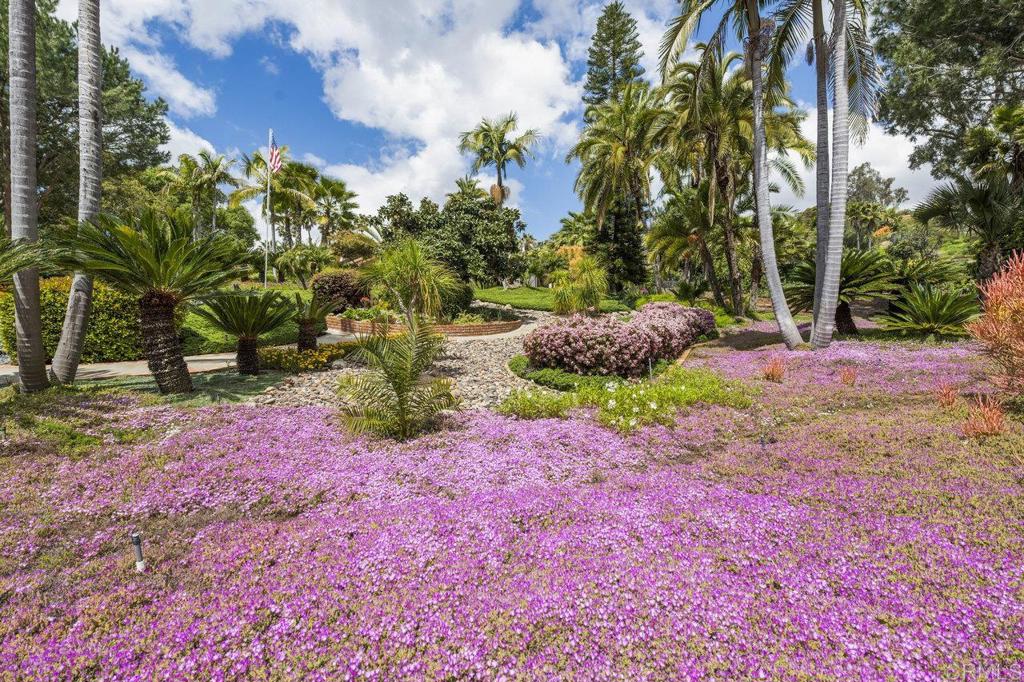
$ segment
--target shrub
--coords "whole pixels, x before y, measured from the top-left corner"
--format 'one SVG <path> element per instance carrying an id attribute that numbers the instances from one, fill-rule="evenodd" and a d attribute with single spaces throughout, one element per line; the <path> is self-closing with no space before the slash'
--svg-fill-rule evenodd
<path id="1" fill-rule="evenodd" d="M 968 325 L 968 332 L 984 345 L 987 352 L 1002 370 L 996 378 L 1001 387 L 1015 395 L 1024 395 L 1024 253 L 1018 253 L 1011 257 L 1003 269 L 982 286 L 981 290 L 984 301 L 983 307 L 984 311 L 980 318 Z"/>
<path id="2" fill-rule="evenodd" d="M 959 395 L 957 390 L 954 386 L 944 383 L 936 388 L 936 399 L 940 406 L 946 409 L 953 407 L 957 402 Z"/>
<path id="3" fill-rule="evenodd" d="M 443 296 L 439 316 L 442 321 L 449 321 L 454 319 L 469 309 L 473 302 L 474 298 L 474 291 L 472 286 L 463 282 L 459 282 L 452 289 Z"/>
<path id="4" fill-rule="evenodd" d="M 839 375 L 839 379 L 842 384 L 849 386 L 855 386 L 858 377 L 857 370 L 851 367 L 845 367 L 840 370 Z"/>
<path id="5" fill-rule="evenodd" d="M 278 255 L 274 266 L 286 274 L 296 278 L 304 289 L 315 275 L 337 261 L 329 249 L 325 247 L 309 245 L 298 245 Z"/>
<path id="6" fill-rule="evenodd" d="M 1005 414 L 1002 403 L 997 397 L 981 395 L 976 398 L 969 411 L 967 418 L 962 426 L 963 435 L 970 438 L 981 438 L 998 435 L 1005 429 Z"/>
<path id="7" fill-rule="evenodd" d="M 593 257 L 583 256 L 570 262 L 569 268 L 554 275 L 554 312 L 560 314 L 596 312 L 608 290 L 608 280 L 606 272 Z"/>
<path id="8" fill-rule="evenodd" d="M 313 277 L 310 284 L 314 297 L 321 301 L 339 301 L 332 312 L 340 312 L 348 308 L 358 306 L 362 298 L 367 296 L 369 292 L 368 288 L 361 283 L 356 272 L 349 269 L 330 268 L 320 272 Z"/>
<path id="9" fill-rule="evenodd" d="M 497 413 L 527 419 L 562 418 L 566 417 L 569 410 L 576 406 L 577 402 L 574 394 L 553 393 L 549 391 L 532 389 L 528 390 L 514 390 L 497 408 Z"/>
<path id="10" fill-rule="evenodd" d="M 113 289 L 101 282 L 95 282 L 89 322 L 83 348 L 82 363 L 135 360 L 143 357 L 139 317 L 139 306 L 137 297 Z M 71 277 L 62 277 L 42 280 L 40 297 L 43 343 L 49 361 L 56 349 L 61 332 L 71 284 Z M 0 294 L 0 339 L 5 353 L 12 358 L 16 358 L 16 344 L 14 324 L 14 303 L 11 294 Z"/>
<path id="11" fill-rule="evenodd" d="M 780 357 L 775 357 L 768 361 L 762 369 L 762 375 L 765 380 L 777 383 L 782 383 L 786 372 L 786 362 L 784 358 Z"/>
<path id="12" fill-rule="evenodd" d="M 602 388 L 609 382 L 608 378 L 599 376 L 575 374 L 558 368 L 536 368 L 531 365 L 528 357 L 524 355 L 519 355 L 512 358 L 508 364 L 510 370 L 518 376 L 542 386 L 559 391 L 566 392 L 588 387 L 595 388 Z M 664 363 L 659 363 L 659 369 L 664 370 Z"/>
<path id="13" fill-rule="evenodd" d="M 535 368 L 558 368 L 579 374 L 616 375 L 624 377 L 636 377 L 650 371 L 654 363 L 662 359 L 673 359 L 702 336 L 714 331 L 714 316 L 706 310 L 685 307 L 670 303 L 654 303 L 643 307 L 628 321 L 612 316 L 593 318 L 577 315 L 557 320 L 531 332 L 524 341 L 524 351 Z"/>
<path id="14" fill-rule="evenodd" d="M 907 288 L 893 304 L 894 313 L 878 318 L 883 328 L 903 334 L 954 336 L 965 334 L 965 325 L 978 316 L 978 300 L 975 294 L 936 289 L 926 285 L 915 284 Z"/>
<path id="15" fill-rule="evenodd" d="M 260 368 L 274 370 L 296 373 L 326 370 L 331 368 L 333 362 L 346 356 L 352 348 L 352 344 L 334 344 L 321 346 L 315 349 L 300 351 L 294 348 L 274 347 L 262 348 L 258 350 Z"/>

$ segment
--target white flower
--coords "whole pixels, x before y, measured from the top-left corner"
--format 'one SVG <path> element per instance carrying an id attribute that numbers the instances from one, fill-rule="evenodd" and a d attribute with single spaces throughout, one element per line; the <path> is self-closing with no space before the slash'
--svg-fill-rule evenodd
<path id="1" fill-rule="evenodd" d="M 653 410 L 653 409 L 657 409 L 657 403 L 653 401 L 649 403 L 650 408 Z"/>
<path id="2" fill-rule="evenodd" d="M 615 407 L 616 403 L 617 402 L 613 399 L 612 399 L 608 401 L 608 409 L 611 409 Z"/>

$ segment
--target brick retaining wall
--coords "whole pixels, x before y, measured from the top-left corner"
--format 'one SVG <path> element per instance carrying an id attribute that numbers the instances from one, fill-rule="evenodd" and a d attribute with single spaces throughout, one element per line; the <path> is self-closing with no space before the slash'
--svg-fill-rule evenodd
<path id="1" fill-rule="evenodd" d="M 499 321 L 459 325 L 430 325 L 431 331 L 448 336 L 480 336 L 504 333 L 514 331 L 522 325 L 522 321 L 517 319 L 509 321 Z M 330 314 L 326 319 L 328 331 L 335 333 L 347 333 L 363 335 L 370 334 L 377 330 L 382 330 L 383 326 L 371 321 L 353 320 Z M 393 332 L 400 332 L 404 330 L 404 325 L 393 324 L 388 327 Z"/>

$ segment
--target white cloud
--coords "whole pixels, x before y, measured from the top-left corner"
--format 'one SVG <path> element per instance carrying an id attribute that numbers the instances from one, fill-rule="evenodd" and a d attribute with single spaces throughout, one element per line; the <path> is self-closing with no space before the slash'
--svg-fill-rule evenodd
<path id="1" fill-rule="evenodd" d="M 895 177 L 895 186 L 904 187 L 908 192 L 908 200 L 904 206 L 913 206 L 922 201 L 937 183 L 930 175 L 930 166 L 925 165 L 917 169 L 909 168 L 908 159 L 915 146 L 907 137 L 888 135 L 876 124 L 872 124 L 865 141 L 859 145 L 851 141 L 849 157 L 849 170 L 863 163 L 869 163 L 885 177 Z M 796 197 L 785 185 L 780 193 L 772 195 L 771 201 L 772 205 L 787 205 L 801 209 L 815 205 L 815 170 L 813 166 L 807 170 L 793 155 L 806 188 L 803 197 Z M 816 139 L 816 109 L 811 109 L 802 124 L 803 135 L 812 141 Z"/>
<path id="2" fill-rule="evenodd" d="M 133 69 L 141 75 L 151 90 L 166 100 L 172 112 L 183 117 L 190 117 L 198 115 L 213 115 L 216 111 L 216 100 L 213 90 L 198 86 L 180 73 L 171 59 L 159 53 L 145 53 L 130 46 L 122 49 L 122 54 L 127 58 Z"/>
<path id="3" fill-rule="evenodd" d="M 170 153 L 173 163 L 180 155 L 185 153 L 194 155 L 203 150 L 215 152 L 214 146 L 208 141 L 188 128 L 180 127 L 172 121 L 168 120 L 170 139 L 161 149 Z"/>
<path id="4" fill-rule="evenodd" d="M 280 69 L 274 60 L 266 55 L 260 58 L 259 63 L 267 73 L 274 76 L 279 75 Z"/>

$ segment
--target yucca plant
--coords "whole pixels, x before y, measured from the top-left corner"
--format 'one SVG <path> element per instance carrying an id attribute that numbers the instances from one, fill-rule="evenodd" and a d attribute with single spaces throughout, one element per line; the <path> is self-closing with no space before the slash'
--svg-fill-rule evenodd
<path id="1" fill-rule="evenodd" d="M 331 313 L 343 303 L 343 299 L 337 299 L 326 301 L 322 300 L 315 296 L 305 299 L 297 292 L 294 297 L 295 303 L 295 319 L 298 326 L 298 335 L 297 346 L 299 351 L 316 350 L 318 333 L 327 315 Z"/>
<path id="2" fill-rule="evenodd" d="M 274 330 L 294 319 L 295 310 L 284 297 L 273 291 L 230 292 L 204 299 L 204 305 L 195 309 L 196 313 L 224 333 L 237 338 L 236 366 L 239 374 L 254 375 L 259 374 L 259 360 L 257 350 L 259 336 Z"/>
<path id="3" fill-rule="evenodd" d="M 408 332 L 395 336 L 379 333 L 360 339 L 353 356 L 357 361 L 362 360 L 369 366 L 370 372 L 343 378 L 339 384 L 339 395 L 350 404 L 341 411 L 346 424 L 355 433 L 369 433 L 403 440 L 411 437 L 429 425 L 442 410 L 457 408 L 459 401 L 452 392 L 452 383 L 447 379 L 431 379 L 421 377 L 444 347 L 444 337 L 432 334 L 422 325 L 414 323 Z"/>
<path id="4" fill-rule="evenodd" d="M 20 240 L 12 241 L 0 235 L 0 285 L 7 285 L 17 272 L 39 265 L 39 252 L 36 245 Z"/>
<path id="5" fill-rule="evenodd" d="M 106 214 L 80 225 L 76 234 L 68 236 L 62 243 L 62 260 L 72 267 L 90 274 L 122 292 L 139 297 L 142 343 L 150 369 L 161 393 L 191 392 L 193 385 L 183 356 L 174 313 L 182 303 L 212 294 L 239 274 L 237 252 L 231 239 L 211 235 L 194 240 L 193 222 L 187 211 L 164 213 L 146 210 L 133 223 Z"/>
<path id="6" fill-rule="evenodd" d="M 877 251 L 859 251 L 850 249 L 845 251 L 842 256 L 838 303 L 835 315 L 836 330 L 841 334 L 858 334 L 853 318 L 851 304 L 859 300 L 888 300 L 892 298 L 894 288 L 892 268 L 884 255 Z M 785 288 L 788 305 L 795 311 L 812 310 L 816 278 L 814 261 L 806 261 L 795 265 Z"/>
<path id="7" fill-rule="evenodd" d="M 588 312 L 595 312 L 599 310 L 601 301 L 608 291 L 607 273 L 598 263 L 596 259 L 590 256 L 583 256 L 572 261 L 568 269 L 554 273 L 554 313 L 561 314 Z"/>
<path id="8" fill-rule="evenodd" d="M 905 334 L 956 336 L 966 334 L 965 326 L 979 315 L 980 311 L 978 298 L 976 294 L 937 289 L 930 286 L 915 284 L 903 291 L 894 305 L 894 312 L 878 319 L 883 328 Z"/>

